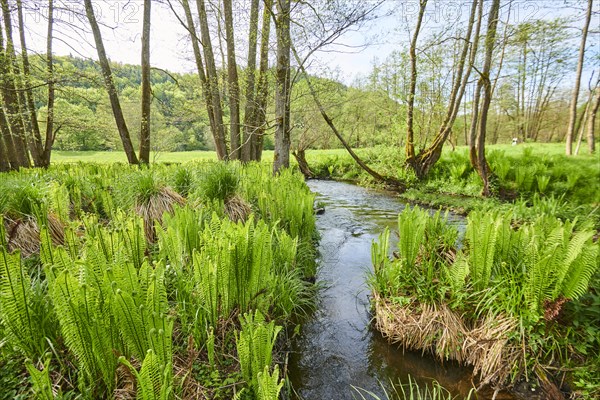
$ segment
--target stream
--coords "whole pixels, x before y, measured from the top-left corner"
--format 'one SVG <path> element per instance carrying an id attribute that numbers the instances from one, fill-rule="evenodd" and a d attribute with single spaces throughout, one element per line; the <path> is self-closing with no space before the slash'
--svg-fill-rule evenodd
<path id="1" fill-rule="evenodd" d="M 422 387 L 436 380 L 454 395 L 466 396 L 472 387 L 470 370 L 453 362 L 442 363 L 429 356 L 416 352 L 405 351 L 387 342 L 370 324 L 368 274 L 371 269 L 371 244 L 387 225 L 393 232 L 397 232 L 397 216 L 406 205 L 391 193 L 367 189 L 343 182 L 311 180 L 307 184 L 317 195 L 316 202 L 325 208 L 324 214 L 317 216 L 317 225 L 320 235 L 317 281 L 323 286 L 317 301 L 317 309 L 302 327 L 302 333 L 295 341 L 289 361 L 289 377 L 299 399 L 314 400 L 362 399 L 356 388 L 369 391 L 385 400 L 385 390 L 390 391 L 391 382 L 408 382 L 409 375 Z M 464 217 L 449 214 L 449 223 L 464 226 Z M 392 234 L 390 239 L 394 248 L 398 239 L 396 234 Z M 364 395 L 368 400 L 374 397 Z"/>

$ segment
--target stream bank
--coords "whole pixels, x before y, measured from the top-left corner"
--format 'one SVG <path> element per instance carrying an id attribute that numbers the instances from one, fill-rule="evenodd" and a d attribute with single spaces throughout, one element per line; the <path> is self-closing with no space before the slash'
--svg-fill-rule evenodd
<path id="1" fill-rule="evenodd" d="M 466 397 L 473 386 L 470 369 L 453 362 L 440 363 L 433 358 L 417 352 L 404 351 L 388 343 L 371 325 L 370 294 L 367 283 L 368 274 L 371 269 L 371 244 L 386 226 L 395 231 L 398 213 L 406 207 L 397 196 L 388 192 L 368 189 L 347 183 L 332 181 L 308 180 L 308 185 L 317 195 L 317 203 L 325 208 L 325 212 L 317 217 L 317 224 L 321 237 L 319 248 L 320 255 L 317 279 L 323 286 L 318 299 L 317 310 L 302 328 L 302 334 L 295 341 L 289 364 L 289 376 L 299 398 L 331 400 L 361 398 L 353 387 L 370 391 L 383 399 L 392 382 L 408 382 L 409 375 L 420 385 L 425 386 L 435 379 L 453 395 Z M 449 223 L 464 226 L 464 219 L 460 216 L 449 213 Z M 394 246 L 398 239 L 393 234 L 390 240 Z"/>

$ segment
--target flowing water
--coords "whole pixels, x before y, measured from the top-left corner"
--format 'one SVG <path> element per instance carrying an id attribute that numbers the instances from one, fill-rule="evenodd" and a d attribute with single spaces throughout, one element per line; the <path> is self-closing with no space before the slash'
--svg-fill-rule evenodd
<path id="1" fill-rule="evenodd" d="M 369 391 L 385 399 L 383 387 L 389 390 L 391 380 L 407 382 L 409 375 L 421 385 L 426 385 L 435 379 L 453 394 L 466 396 L 472 387 L 470 370 L 451 362 L 441 363 L 420 353 L 406 352 L 388 343 L 370 324 L 368 274 L 371 269 L 371 244 L 387 225 L 393 232 L 397 232 L 397 215 L 406 206 L 391 193 L 371 190 L 345 183 L 330 181 L 310 180 L 307 185 L 317 194 L 317 201 L 325 207 L 324 214 L 317 216 L 317 226 L 321 235 L 319 249 L 320 255 L 317 279 L 324 287 L 319 296 L 316 313 L 302 326 L 302 334 L 295 342 L 289 365 L 289 376 L 299 398 L 310 400 L 337 400 L 361 398 L 354 387 Z M 464 226 L 463 218 L 456 215 L 449 215 L 450 223 Z M 391 234 L 393 245 L 397 242 L 397 236 Z"/>

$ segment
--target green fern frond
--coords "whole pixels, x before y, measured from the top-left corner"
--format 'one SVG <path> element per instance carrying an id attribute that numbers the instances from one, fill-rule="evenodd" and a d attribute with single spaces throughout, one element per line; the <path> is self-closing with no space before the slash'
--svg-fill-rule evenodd
<path id="1" fill-rule="evenodd" d="M 283 379 L 279 380 L 279 371 L 278 366 L 275 366 L 272 374 L 269 373 L 269 367 L 265 366 L 263 372 L 259 372 L 257 378 L 258 389 L 257 390 L 257 400 L 275 400 L 279 399 L 279 394 L 282 388 L 284 383 Z"/>
<path id="2" fill-rule="evenodd" d="M 36 360 L 44 354 L 46 347 L 45 335 L 41 326 L 42 315 L 36 315 L 32 307 L 32 300 L 33 296 L 30 277 L 23 268 L 20 253 L 10 254 L 1 249 L 0 254 L 0 317 L 10 343 L 27 357 Z"/>
<path id="3" fill-rule="evenodd" d="M 36 399 L 41 400 L 54 400 L 55 398 L 53 390 L 52 382 L 50 378 L 50 357 L 48 356 L 44 362 L 43 369 L 39 370 L 30 359 L 25 359 L 25 366 L 30 375 L 33 393 Z"/>
<path id="4" fill-rule="evenodd" d="M 424 234 L 429 216 L 427 212 L 418 207 L 408 207 L 398 216 L 399 238 L 399 249 L 401 258 L 405 266 L 410 269 L 414 267 L 418 255 L 422 244 L 424 240 Z"/>

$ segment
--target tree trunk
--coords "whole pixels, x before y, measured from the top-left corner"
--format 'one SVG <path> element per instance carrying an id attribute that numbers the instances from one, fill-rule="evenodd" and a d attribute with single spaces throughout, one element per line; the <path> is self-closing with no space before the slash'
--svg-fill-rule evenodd
<path id="1" fill-rule="evenodd" d="M 24 90 L 26 104 L 25 104 L 29 117 L 31 129 L 31 153 L 35 166 L 38 167 L 43 166 L 43 150 L 41 136 L 34 99 L 33 91 L 31 88 L 31 70 L 27 50 L 24 23 L 22 5 L 22 0 L 16 0 L 19 30 L 19 34 L 21 45 L 21 55 L 23 68 Z"/>
<path id="2" fill-rule="evenodd" d="M 211 111 L 214 117 L 215 130 L 213 134 L 218 158 L 221 160 L 229 160 L 228 153 L 225 137 L 221 99 L 219 91 L 218 77 L 214 57 L 204 0 L 197 0 L 196 2 L 198 11 L 201 35 L 201 43 L 203 47 L 206 67 L 207 85 L 210 93 L 211 105 Z"/>
<path id="3" fill-rule="evenodd" d="M 138 164 L 138 160 L 133 147 L 130 136 L 120 103 L 118 96 L 117 90 L 115 86 L 109 61 L 107 57 L 100 31 L 93 9 L 91 0 L 84 0 L 86 14 L 93 34 L 104 81 L 109 97 L 113 113 L 119 134 L 127 157 L 130 164 Z"/>
<path id="4" fill-rule="evenodd" d="M 180 21 L 183 26 L 187 29 L 190 34 L 196 65 L 202 88 L 202 92 L 208 115 L 211 132 L 216 144 L 216 139 L 215 135 L 217 131 L 214 115 L 212 108 L 212 97 L 207 80 L 201 52 L 199 46 L 200 40 L 197 35 L 195 26 L 188 0 L 182 0 L 182 5 L 184 9 L 186 19 L 186 23 Z"/>
<path id="5" fill-rule="evenodd" d="M 276 121 L 274 159 L 273 172 L 277 173 L 283 168 L 289 168 L 290 144 L 290 90 L 291 86 L 290 75 L 290 49 L 291 45 L 290 26 L 290 0 L 277 0 L 277 7 L 276 25 L 277 41 L 276 82 L 275 103 L 275 117 Z"/>
<path id="6" fill-rule="evenodd" d="M 293 46 L 292 48 L 295 58 L 299 65 L 300 70 L 304 76 L 308 87 L 312 97 L 323 118 L 334 134 L 340 142 L 359 166 L 379 182 L 382 182 L 393 186 L 399 190 L 405 190 L 406 188 L 405 184 L 394 178 L 382 175 L 370 168 L 353 150 L 345 140 L 336 127 L 332 120 L 326 112 L 326 111 L 319 99 L 308 74 L 305 69 L 303 64 Z"/>
<path id="7" fill-rule="evenodd" d="M 406 163 L 414 171 L 416 176 L 421 180 L 425 177 L 441 156 L 444 144 L 450 134 L 458 113 L 475 59 L 477 51 L 483 11 L 483 0 L 473 0 L 468 28 L 466 34 L 456 74 L 445 119 L 431 145 L 412 158 L 407 157 Z M 475 19 L 476 10 L 478 10 L 477 21 L 474 34 L 472 36 Z M 469 62 L 465 72 L 465 63 L 469 54 Z"/>
<path id="8" fill-rule="evenodd" d="M 143 22 L 142 41 L 141 68 L 141 119 L 140 136 L 139 159 L 139 163 L 149 164 L 150 160 L 150 146 L 151 124 L 151 98 L 150 53 L 150 39 L 151 17 L 151 0 L 144 0 Z"/>
<path id="9" fill-rule="evenodd" d="M 411 164 L 414 160 L 415 156 L 414 143 L 414 131 L 413 127 L 414 113 L 414 100 L 416 92 L 417 74 L 417 66 L 416 49 L 417 41 L 421 26 L 424 14 L 427 4 L 427 0 L 420 0 L 419 7 L 420 5 L 415 31 L 411 40 L 409 52 L 411 72 L 407 109 L 407 137 L 405 150 L 407 163 Z"/>
<path id="10" fill-rule="evenodd" d="M 581 78 L 584 61 L 585 49 L 589 26 L 591 19 L 593 0 L 588 0 L 588 5 L 586 14 L 586 18 L 583 29 L 581 40 L 576 74 L 575 85 L 573 91 L 570 105 L 569 120 L 566 138 L 566 155 L 572 155 L 572 145 L 577 115 L 577 105 L 580 87 Z"/>
<path id="11" fill-rule="evenodd" d="M 46 51 L 47 55 L 47 70 L 48 92 L 47 109 L 46 130 L 44 148 L 42 158 L 44 167 L 49 167 L 51 158 L 51 151 L 55 140 L 54 123 L 54 111 L 55 93 L 54 74 L 52 49 L 53 35 L 54 11 L 53 0 L 49 0 L 48 7 L 47 47 Z"/>
<path id="12" fill-rule="evenodd" d="M 490 78 L 490 74 L 498 21 L 500 0 L 493 0 L 488 18 L 488 25 L 485 44 L 486 51 L 483 69 L 477 88 L 483 87 L 483 94 L 478 132 L 476 141 L 477 153 L 477 163 L 476 167 L 483 182 L 483 186 L 482 195 L 487 197 L 491 195 L 490 180 L 490 170 L 485 155 L 485 142 L 487 130 L 487 120 L 492 94 L 492 88 Z"/>
<path id="13" fill-rule="evenodd" d="M 588 149 L 590 154 L 595 154 L 595 138 L 594 134 L 596 122 L 596 118 L 600 107 L 600 86 L 595 87 L 595 94 L 592 107 L 589 116 L 587 126 L 587 137 Z"/>
<path id="14" fill-rule="evenodd" d="M 241 159 L 240 120 L 239 87 L 235 49 L 235 43 L 232 10 L 232 0 L 223 0 L 223 6 L 225 21 L 225 25 L 227 48 L 227 64 L 229 96 L 230 118 L 230 159 Z"/>
<path id="15" fill-rule="evenodd" d="M 5 127 L 1 125 L 5 122 L 3 112 L 3 110 L 0 110 L 1 115 L 0 118 L 0 172 L 5 172 L 10 170 L 11 168 L 6 147 L 5 148 L 4 139 L 5 135 L 4 131 Z"/>
<path id="16" fill-rule="evenodd" d="M 5 49 L 0 38 L 0 87 L 2 88 L 5 111 L 13 145 L 11 149 L 8 145 L 9 155 L 14 151 L 14 164 L 10 163 L 14 169 L 21 167 L 30 167 L 30 162 L 25 135 L 25 127 L 22 119 L 17 89 L 14 78 L 15 74 L 13 61 L 14 57 L 14 50 L 12 38 L 12 28 L 9 8 L 7 0 L 0 0 L 5 28 L 7 41 Z M 2 36 L 0 31 L 0 37 Z"/>
<path id="17" fill-rule="evenodd" d="M 469 155 L 471 164 L 476 170 L 478 165 L 477 146 L 477 140 L 478 128 L 480 119 L 479 110 L 481 99 L 481 92 L 483 87 L 483 83 L 481 77 L 476 86 L 474 95 L 473 100 L 473 105 L 471 119 L 471 123 L 469 133 Z"/>
<path id="18" fill-rule="evenodd" d="M 18 169 L 19 165 L 18 161 L 16 157 L 16 152 L 8 121 L 4 111 L 5 107 L 3 102 L 0 106 L 0 151 L 2 151 L 2 157 L 0 157 L 0 169 L 3 171 L 14 169 Z M 2 24 L 0 20 L 0 85 L 4 85 L 4 78 L 5 74 L 4 70 L 4 48 L 2 30 Z M 0 97 L 4 98 L 4 90 L 2 89 Z"/>
<path id="19" fill-rule="evenodd" d="M 241 160 L 246 162 L 251 160 L 252 148 L 252 143 L 256 128 L 252 122 L 256 111 L 255 80 L 257 52 L 257 46 L 259 10 L 259 0 L 251 0 L 248 52 L 248 60 L 246 70 L 246 102 L 244 111 L 243 138 L 241 146 Z"/>
<path id="20" fill-rule="evenodd" d="M 309 165 L 306 159 L 305 150 L 303 149 L 299 149 L 297 150 L 292 152 L 292 154 L 296 160 L 298 164 L 300 170 L 304 177 L 308 179 L 314 177 L 313 173 L 310 169 Z"/>
<path id="21" fill-rule="evenodd" d="M 13 169 L 11 162 L 15 165 L 14 169 L 18 168 L 14 152 L 11 153 L 11 149 L 14 149 L 14 145 L 13 145 L 9 127 L 8 122 L 4 113 L 4 110 L 2 106 L 0 106 L 0 172 L 4 172 Z"/>
<path id="22" fill-rule="evenodd" d="M 584 132 L 586 129 L 588 121 L 589 113 L 591 109 L 593 97 L 593 91 L 590 91 L 588 95 L 588 99 L 585 105 L 583 113 L 582 113 L 576 126 L 576 132 L 578 132 L 575 150 L 574 155 L 578 156 L 580 149 L 583 138 Z"/>
<path id="23" fill-rule="evenodd" d="M 255 114 L 252 119 L 255 129 L 251 147 L 252 160 L 260 161 L 262 156 L 264 134 L 266 127 L 266 119 L 267 105 L 269 90 L 268 74 L 269 70 L 269 52 L 271 24 L 272 0 L 264 0 L 263 20 L 261 30 L 260 60 L 256 99 L 256 107 Z"/>

